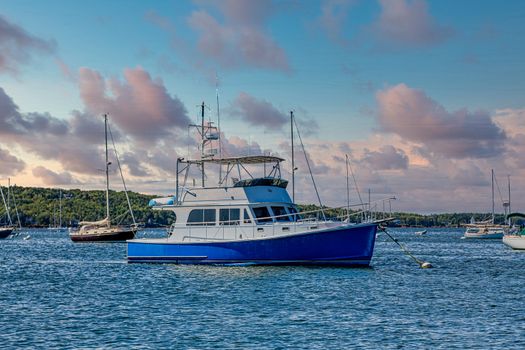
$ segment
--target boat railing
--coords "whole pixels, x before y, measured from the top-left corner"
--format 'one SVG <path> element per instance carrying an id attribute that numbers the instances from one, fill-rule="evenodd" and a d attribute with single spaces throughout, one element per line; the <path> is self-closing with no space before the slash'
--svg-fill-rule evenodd
<path id="1" fill-rule="evenodd" d="M 381 220 L 378 215 L 374 215 L 368 210 L 363 209 L 361 210 L 350 211 L 348 206 L 334 208 L 322 208 L 294 213 L 288 213 L 280 215 L 273 215 L 265 217 L 257 217 L 252 220 L 241 219 L 213 221 L 193 223 L 174 223 L 170 226 L 169 234 L 172 235 L 183 229 L 183 240 L 193 239 L 212 240 L 224 240 L 254 238 L 280 235 L 301 232 L 305 232 L 335 225 L 339 223 L 355 224 L 362 223 L 371 223 Z M 327 209 L 339 211 L 339 215 L 328 217 L 322 215 Z M 342 213 L 344 209 L 348 209 L 346 213 Z M 353 216 L 358 220 L 352 221 Z M 382 219 L 385 219 L 385 215 L 382 215 Z"/>

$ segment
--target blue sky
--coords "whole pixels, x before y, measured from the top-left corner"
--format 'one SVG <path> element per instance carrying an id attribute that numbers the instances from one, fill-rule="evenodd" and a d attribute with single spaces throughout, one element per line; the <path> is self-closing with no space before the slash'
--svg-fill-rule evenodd
<path id="1" fill-rule="evenodd" d="M 340 198 L 343 155 L 350 154 L 361 182 L 380 197 L 398 196 L 400 209 L 425 212 L 484 211 L 490 209 L 490 168 L 494 168 L 502 180 L 511 175 L 517 198 L 525 198 L 525 182 L 520 183 L 525 167 L 520 157 L 525 145 L 524 105 L 525 77 L 523 58 L 525 31 L 525 4 L 520 1 L 331 0 L 321 1 L 94 1 L 88 2 L 3 0 L 0 13 L 0 87 L 17 108 L 0 104 L 0 119 L 5 127 L 0 139 L 0 179 L 10 176 L 23 185 L 97 188 L 101 180 L 79 161 L 98 161 L 86 151 L 98 151 L 98 145 L 82 131 L 104 111 L 114 115 L 115 128 L 121 133 L 121 146 L 129 162 L 129 176 L 136 191 L 169 193 L 169 167 L 160 164 L 184 152 L 187 132 L 183 125 L 197 116 L 197 105 L 203 100 L 210 106 L 209 117 L 215 117 L 215 76 L 218 75 L 223 132 L 232 154 L 251 153 L 264 150 L 287 157 L 287 114 L 293 109 L 304 130 L 305 139 L 329 205 L 342 205 L 346 200 Z M 314 200 L 305 175 L 300 200 L 308 203 Z M 54 142 L 72 146 L 53 152 L 47 149 Z M 40 148 L 30 143 L 29 138 L 47 145 Z"/>

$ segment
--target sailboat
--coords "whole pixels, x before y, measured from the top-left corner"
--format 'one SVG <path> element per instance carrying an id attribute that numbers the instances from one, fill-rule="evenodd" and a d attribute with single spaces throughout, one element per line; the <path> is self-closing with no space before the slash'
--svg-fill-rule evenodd
<path id="1" fill-rule="evenodd" d="M 134 238 L 137 228 L 127 193 L 125 188 L 126 197 L 128 200 L 128 205 L 134 224 L 132 225 L 112 225 L 110 216 L 109 195 L 109 165 L 111 164 L 108 160 L 108 117 L 106 113 L 104 116 L 105 130 L 105 160 L 106 164 L 105 168 L 106 182 L 106 217 L 102 220 L 90 222 L 91 221 L 86 221 L 80 222 L 80 228 L 75 230 L 71 229 L 69 233 L 71 240 L 75 242 L 92 242 L 115 241 L 123 241 Z"/>
<path id="2" fill-rule="evenodd" d="M 504 244 L 516 250 L 525 250 L 525 227 L 523 224 L 519 226 L 515 226 L 510 230 L 508 234 L 504 235 L 503 240 L 502 240 Z M 518 218 L 525 221 L 525 214 L 521 213 L 512 213 L 506 216 L 509 221 L 513 218 Z"/>
<path id="3" fill-rule="evenodd" d="M 53 203 L 53 213 L 52 220 L 50 217 L 50 224 L 48 228 L 48 230 L 55 231 L 59 231 L 62 227 L 62 200 L 61 202 L 62 196 L 62 190 L 60 190 L 58 200 L 59 198 L 59 209 L 58 224 L 57 222 L 56 207 L 56 203 Z"/>
<path id="4" fill-rule="evenodd" d="M 494 196 L 494 171 L 492 168 L 491 172 L 492 194 L 492 215 L 491 219 L 479 222 L 472 222 L 468 224 L 463 224 L 466 228 L 463 239 L 475 238 L 473 239 L 501 239 L 506 232 L 507 226 L 503 225 L 495 224 Z"/>
<path id="5" fill-rule="evenodd" d="M 5 197 L 1 185 L 0 188 L 0 192 L 5 210 L 6 221 L 4 224 L 0 224 L 0 239 L 3 239 L 9 237 L 13 232 L 16 228 L 17 227 L 13 225 L 9 210 L 9 208 Z"/>

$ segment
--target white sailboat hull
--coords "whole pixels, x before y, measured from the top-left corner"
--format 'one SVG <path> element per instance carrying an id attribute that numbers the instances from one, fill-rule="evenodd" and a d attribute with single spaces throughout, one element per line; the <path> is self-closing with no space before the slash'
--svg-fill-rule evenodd
<path id="1" fill-rule="evenodd" d="M 503 238 L 503 243 L 513 249 L 518 250 L 525 250 L 525 235 L 505 235 Z"/>
<path id="2" fill-rule="evenodd" d="M 465 233 L 463 237 L 465 239 L 500 239 L 504 236 L 504 232 L 499 232 L 495 231 L 497 232 L 479 233 Z"/>

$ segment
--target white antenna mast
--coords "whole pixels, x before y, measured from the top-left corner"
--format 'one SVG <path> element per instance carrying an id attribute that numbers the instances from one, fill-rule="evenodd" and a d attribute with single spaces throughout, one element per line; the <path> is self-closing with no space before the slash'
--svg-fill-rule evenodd
<path id="1" fill-rule="evenodd" d="M 219 95 L 219 80 L 217 72 L 216 75 L 216 93 L 217 113 L 217 125 L 219 136 L 218 140 L 219 142 L 219 159 L 222 159 L 222 148 L 221 131 L 220 116 Z M 222 181 L 222 164 L 219 164 L 219 183 L 223 182 Z"/>

